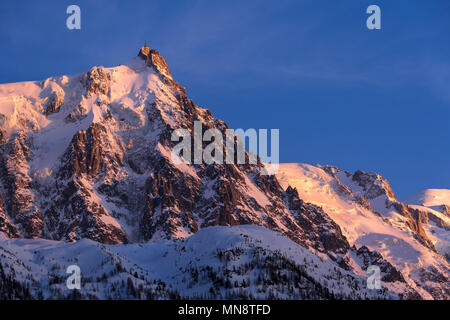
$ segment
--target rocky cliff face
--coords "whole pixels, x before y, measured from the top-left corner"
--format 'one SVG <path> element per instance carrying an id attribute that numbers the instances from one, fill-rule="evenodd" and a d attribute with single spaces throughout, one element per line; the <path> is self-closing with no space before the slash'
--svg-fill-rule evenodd
<path id="1" fill-rule="evenodd" d="M 3 188 L 3 192 L 2 199 L 4 199 L 3 211 L 5 215 L 5 230 L 10 234 L 19 235 L 15 232 L 11 233 L 11 229 L 18 230 L 23 236 L 30 237 L 38 237 L 42 236 L 43 222 L 43 218 L 40 210 L 36 204 L 36 196 L 33 187 L 33 181 L 28 172 L 30 168 L 29 163 L 32 156 L 29 146 L 29 138 L 25 133 L 20 132 L 2 146 L 3 156 L 0 163 L 0 169 Z M 15 226 L 10 225 L 12 221 Z"/>

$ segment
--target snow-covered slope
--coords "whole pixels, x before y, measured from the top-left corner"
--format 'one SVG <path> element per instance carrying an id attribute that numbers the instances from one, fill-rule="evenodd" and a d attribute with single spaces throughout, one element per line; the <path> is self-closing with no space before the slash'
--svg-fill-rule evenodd
<path id="1" fill-rule="evenodd" d="M 426 189 L 406 199 L 405 202 L 409 204 L 418 205 L 429 207 L 437 207 L 446 205 L 450 207 L 450 189 Z"/>
<path id="2" fill-rule="evenodd" d="M 82 276 L 81 290 L 76 293 L 80 298 L 121 299 L 151 298 L 156 299 L 183 298 L 220 299 L 231 298 L 270 299 L 399 299 L 398 293 L 405 294 L 404 298 L 418 295 L 403 281 L 382 282 L 383 290 L 367 290 L 367 275 L 356 275 L 342 268 L 328 258 L 318 256 L 280 234 L 261 227 L 251 226 L 235 226 L 231 227 L 212 227 L 201 230 L 194 235 L 181 241 L 164 241 L 141 244 L 115 245 L 103 245 L 90 240 L 83 240 L 73 243 L 67 243 L 44 240 L 16 240 L 0 241 L 0 252 L 2 256 L 0 273 L 4 278 L 14 270 L 17 288 L 28 287 L 30 296 L 36 298 L 72 298 L 76 294 L 67 288 L 65 282 L 68 276 L 66 272 L 68 266 L 75 264 L 80 267 Z"/>
<path id="3" fill-rule="evenodd" d="M 296 188 L 301 199 L 321 207 L 341 228 L 351 245 L 365 246 L 380 253 L 406 276 L 424 288 L 423 282 L 424 274 L 436 274 L 435 283 L 427 282 L 428 290 L 435 292 L 440 291 L 443 295 L 448 294 L 449 290 L 448 278 L 450 269 L 447 261 L 429 245 L 429 238 L 423 226 L 422 215 L 418 215 L 404 204 L 398 201 L 386 180 L 377 175 L 359 171 L 353 174 L 338 169 L 334 167 L 323 167 L 292 163 L 290 164 L 281 164 L 277 177 L 281 185 L 285 188 L 289 186 Z M 446 230 L 442 229 L 442 233 L 449 234 Z"/>

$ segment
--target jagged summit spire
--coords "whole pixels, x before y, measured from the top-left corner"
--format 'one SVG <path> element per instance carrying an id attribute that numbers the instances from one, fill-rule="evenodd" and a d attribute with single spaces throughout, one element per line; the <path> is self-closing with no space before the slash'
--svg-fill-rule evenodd
<path id="1" fill-rule="evenodd" d="M 147 41 L 145 41 L 145 43 L 143 47 L 141 47 L 139 54 L 139 56 L 148 57 L 148 56 L 150 52 L 150 48 L 147 43 Z"/>
<path id="2" fill-rule="evenodd" d="M 169 69 L 165 60 L 159 53 L 156 49 L 151 49 L 148 45 L 147 41 L 145 41 L 144 46 L 142 46 L 138 54 L 138 56 L 144 60 L 147 66 L 152 67 L 161 74 L 172 79 L 172 77 Z"/>

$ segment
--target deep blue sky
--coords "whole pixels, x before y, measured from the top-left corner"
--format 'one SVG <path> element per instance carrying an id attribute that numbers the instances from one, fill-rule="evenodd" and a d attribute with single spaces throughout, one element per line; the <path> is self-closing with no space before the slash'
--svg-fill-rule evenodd
<path id="1" fill-rule="evenodd" d="M 352 171 L 359 169 L 378 172 L 390 181 L 400 199 L 425 188 L 450 188 L 450 0 L 402 1 L 325 0 L 293 1 L 75 1 L 0 1 L 0 83 L 43 79 L 49 76 L 83 72 L 95 65 L 114 66 L 135 56 L 144 39 L 164 55 L 176 80 L 186 87 L 189 95 L 198 105 L 209 108 L 214 115 L 224 120 L 233 128 L 280 128 L 280 161 L 331 164 Z M 82 30 L 72 32 L 66 28 L 66 7 L 74 3 L 81 7 Z M 369 31 L 366 27 L 366 9 L 371 3 L 381 6 L 382 30 Z"/>

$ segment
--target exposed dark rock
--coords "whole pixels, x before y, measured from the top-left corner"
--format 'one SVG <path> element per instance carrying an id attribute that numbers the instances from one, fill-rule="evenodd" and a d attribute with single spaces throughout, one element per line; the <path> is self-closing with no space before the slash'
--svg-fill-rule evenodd
<path id="1" fill-rule="evenodd" d="M 6 234 L 9 238 L 16 238 L 20 237 L 20 233 L 18 232 L 16 228 L 9 220 L 5 213 L 4 208 L 3 199 L 1 195 L 0 196 L 0 232 L 2 232 Z"/>
<path id="2" fill-rule="evenodd" d="M 83 85 L 87 92 L 87 96 L 91 96 L 93 94 L 101 94 L 108 95 L 111 79 L 111 75 L 102 67 L 94 67 L 82 76 L 81 81 Z"/>
<path id="3" fill-rule="evenodd" d="M 366 173 L 362 171 L 358 170 L 353 174 L 352 179 L 354 181 L 361 187 L 362 187 L 365 192 L 364 197 L 368 199 L 373 199 L 381 195 L 386 195 L 392 199 L 396 200 L 395 196 L 392 190 L 389 185 L 388 181 L 384 179 L 379 175 L 374 173 Z"/>
<path id="4" fill-rule="evenodd" d="M 147 65 L 151 67 L 154 67 L 155 70 L 164 76 L 171 78 L 172 78 L 172 76 L 167 64 L 167 63 L 163 57 L 158 51 L 154 49 L 151 49 L 146 45 L 140 49 L 138 56 L 145 60 Z"/>
<path id="5" fill-rule="evenodd" d="M 354 246 L 352 249 L 358 258 L 362 260 L 362 268 L 367 269 L 370 265 L 374 265 L 379 267 L 381 271 L 381 280 L 387 282 L 394 282 L 399 281 L 405 283 L 405 280 L 402 274 L 390 263 L 386 260 L 376 251 L 372 251 L 365 246 L 361 246 L 357 251 Z"/>
<path id="6" fill-rule="evenodd" d="M 24 237 L 38 237 L 42 235 L 43 220 L 41 212 L 35 203 L 35 195 L 31 187 L 32 180 L 28 173 L 29 166 L 28 163 L 33 158 L 28 146 L 29 142 L 27 135 L 19 133 L 9 141 L 5 147 L 3 156 L 0 160 L 0 169 L 2 182 L 6 192 L 3 199 L 7 213 L 17 229 Z"/>
<path id="7" fill-rule="evenodd" d="M 412 209 L 406 205 L 400 202 L 392 202 L 393 207 L 402 215 L 407 218 L 405 222 L 411 231 L 412 230 L 417 240 L 427 247 L 436 252 L 437 251 L 432 242 L 428 238 L 424 229 L 422 221 L 424 219 L 428 219 L 427 215 L 422 213 L 418 210 Z"/>
<path id="8" fill-rule="evenodd" d="M 446 216 L 450 217 L 450 206 L 446 205 L 441 205 L 440 207 L 440 211 L 446 215 Z"/>
<path id="9" fill-rule="evenodd" d="M 52 113 L 58 112 L 60 107 L 63 105 L 65 96 L 63 90 L 59 90 L 61 91 L 53 91 L 48 98 L 45 105 L 45 115 L 48 115 Z"/>
<path id="10" fill-rule="evenodd" d="M 72 110 L 65 118 L 65 122 L 67 123 L 71 123 L 84 119 L 87 115 L 87 110 L 81 105 L 79 105 Z"/>
<path id="11" fill-rule="evenodd" d="M 296 222 L 300 225 L 301 229 L 300 233 L 305 242 L 310 242 L 312 246 L 317 250 L 326 253 L 331 252 L 345 254 L 350 246 L 347 240 L 343 234 L 340 228 L 320 207 L 304 202 L 299 198 L 297 190 L 289 186 L 286 190 L 285 195 L 285 200 L 289 210 L 295 214 Z"/>

